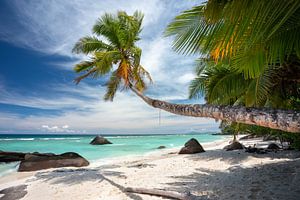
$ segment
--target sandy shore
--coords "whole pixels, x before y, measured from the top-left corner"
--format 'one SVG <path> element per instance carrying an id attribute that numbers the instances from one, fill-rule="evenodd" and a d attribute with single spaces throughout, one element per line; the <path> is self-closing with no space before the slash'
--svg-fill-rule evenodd
<path id="1" fill-rule="evenodd" d="M 46 170 L 30 173 L 16 173 L 0 178 L 0 190 L 10 187 L 25 185 L 23 188 L 15 190 L 15 194 L 19 193 L 25 190 L 28 193 L 21 199 L 28 200 L 58 200 L 62 199 L 79 200 L 101 199 L 110 200 L 121 200 L 125 199 L 142 200 L 154 200 L 163 198 L 146 195 L 132 194 L 124 192 L 124 187 L 140 187 L 152 189 L 154 188 L 180 192 L 188 191 L 202 199 L 221 199 L 225 200 L 246 199 L 280 199 L 284 200 L 295 199 L 300 199 L 300 151 L 287 151 L 271 152 L 267 154 L 252 154 L 242 151 L 225 151 L 221 149 L 228 144 L 229 138 L 227 140 L 204 144 L 205 153 L 189 155 L 177 155 L 178 149 L 167 149 L 141 156 L 116 158 L 104 163 L 98 162 L 84 168 L 69 168 Z M 259 146 L 266 146 L 269 142 L 263 142 L 259 139 L 250 139 L 252 140 L 240 141 L 247 146 L 255 144 Z"/>

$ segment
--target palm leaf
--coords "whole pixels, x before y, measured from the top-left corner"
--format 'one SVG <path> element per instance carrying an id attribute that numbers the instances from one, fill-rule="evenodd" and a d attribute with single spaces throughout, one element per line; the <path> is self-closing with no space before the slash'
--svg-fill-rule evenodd
<path id="1" fill-rule="evenodd" d="M 79 54 L 80 53 L 88 54 L 93 52 L 98 51 L 112 50 L 113 48 L 109 45 L 98 39 L 99 38 L 87 36 L 82 38 L 77 42 L 73 48 L 72 52 Z"/>
<path id="2" fill-rule="evenodd" d="M 114 71 L 110 77 L 110 79 L 108 83 L 107 84 L 107 90 L 105 95 L 104 98 L 105 101 L 112 101 L 114 99 L 117 89 L 118 89 L 121 82 L 121 80 L 119 76 L 117 76 L 117 71 Z"/>

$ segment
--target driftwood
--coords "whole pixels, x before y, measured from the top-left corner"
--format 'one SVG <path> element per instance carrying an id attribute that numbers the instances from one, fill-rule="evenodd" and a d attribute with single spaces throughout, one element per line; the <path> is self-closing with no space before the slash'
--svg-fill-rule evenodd
<path id="1" fill-rule="evenodd" d="M 198 198 L 190 193 L 191 192 L 180 193 L 171 191 L 167 191 L 158 189 L 154 189 L 138 188 L 133 188 L 127 187 L 129 188 L 125 188 L 126 193 L 127 192 L 134 193 L 145 194 L 157 196 L 163 197 L 180 200 L 197 200 L 200 198 Z"/>

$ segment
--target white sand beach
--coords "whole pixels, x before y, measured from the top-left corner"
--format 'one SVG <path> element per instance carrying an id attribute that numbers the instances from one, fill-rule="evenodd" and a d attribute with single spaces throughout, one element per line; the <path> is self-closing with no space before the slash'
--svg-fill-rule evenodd
<path id="1" fill-rule="evenodd" d="M 96 199 L 115 200 L 149 200 L 164 199 L 159 197 L 129 193 L 125 192 L 123 188 L 130 187 L 139 187 L 153 189 L 163 189 L 169 191 L 183 192 L 188 191 L 202 199 L 221 199 L 225 200 L 240 199 L 282 199 L 287 200 L 300 198 L 300 151 L 289 151 L 289 150 L 259 154 L 248 153 L 243 150 L 233 151 L 226 151 L 222 149 L 229 141 L 229 139 L 212 143 L 202 144 L 206 152 L 197 154 L 185 155 L 177 155 L 178 149 L 164 149 L 158 152 L 152 153 L 142 156 L 115 158 L 104 164 L 100 162 L 96 163 L 92 163 L 89 167 L 79 168 L 65 168 L 26 173 L 16 173 L 0 178 L 0 190 L 14 186 L 25 185 L 22 190 L 28 193 L 21 199 L 28 200 L 56 200 L 60 199 L 79 200 L 92 200 Z M 256 144 L 259 146 L 265 146 L 270 142 L 264 142 L 260 139 L 250 139 L 241 141 L 246 146 Z M 17 193 L 22 191 L 14 191 Z"/>

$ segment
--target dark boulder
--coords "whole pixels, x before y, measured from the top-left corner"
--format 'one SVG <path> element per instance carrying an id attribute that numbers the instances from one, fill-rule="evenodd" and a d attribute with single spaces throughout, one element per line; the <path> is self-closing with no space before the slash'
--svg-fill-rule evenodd
<path id="1" fill-rule="evenodd" d="M 277 145 L 278 144 L 272 143 L 268 145 L 267 149 L 272 150 L 278 150 L 281 148 Z"/>
<path id="2" fill-rule="evenodd" d="M 0 163 L 3 162 L 7 163 L 11 162 L 15 162 L 19 161 L 24 160 L 25 154 L 26 153 L 14 152 L 7 152 L 1 151 L 0 154 Z"/>
<path id="3" fill-rule="evenodd" d="M 232 142 L 232 143 L 228 145 L 223 148 L 224 149 L 227 151 L 229 151 L 243 149 L 244 147 L 242 144 L 236 141 L 234 142 Z"/>
<path id="4" fill-rule="evenodd" d="M 26 153 L 24 159 L 25 160 L 27 160 L 34 157 L 49 156 L 47 157 L 51 156 L 55 156 L 57 154 L 51 153 L 41 153 L 35 152 L 33 153 Z"/>
<path id="5" fill-rule="evenodd" d="M 252 153 L 261 154 L 265 154 L 268 152 L 264 150 L 266 149 L 261 148 L 257 148 L 254 146 L 255 147 L 249 146 L 245 148 L 245 152 Z"/>
<path id="6" fill-rule="evenodd" d="M 51 153 L 40 153 L 36 152 L 32 153 L 14 152 L 8 152 L 0 151 L 0 163 L 3 162 L 7 163 L 11 162 L 15 162 L 20 161 L 27 159 L 32 156 L 47 156 L 45 155 L 52 156 L 56 154 Z"/>
<path id="7" fill-rule="evenodd" d="M 205 151 L 198 141 L 195 139 L 193 138 L 191 139 L 187 142 L 186 142 L 184 146 L 179 152 L 179 154 L 191 154 L 205 152 Z"/>
<path id="8" fill-rule="evenodd" d="M 160 146 L 156 149 L 165 149 L 167 147 L 165 146 Z"/>
<path id="9" fill-rule="evenodd" d="M 88 166 L 89 162 L 84 158 L 79 155 L 79 154 L 71 152 L 70 152 L 58 155 L 48 154 L 28 154 L 26 155 L 24 160 L 21 161 L 18 171 L 20 172 L 29 171 L 33 171 L 52 168 L 69 167 L 79 167 Z"/>
<path id="10" fill-rule="evenodd" d="M 109 144 L 113 144 L 105 138 L 101 136 L 96 136 L 90 143 L 90 144 L 95 145 L 100 145 Z"/>

